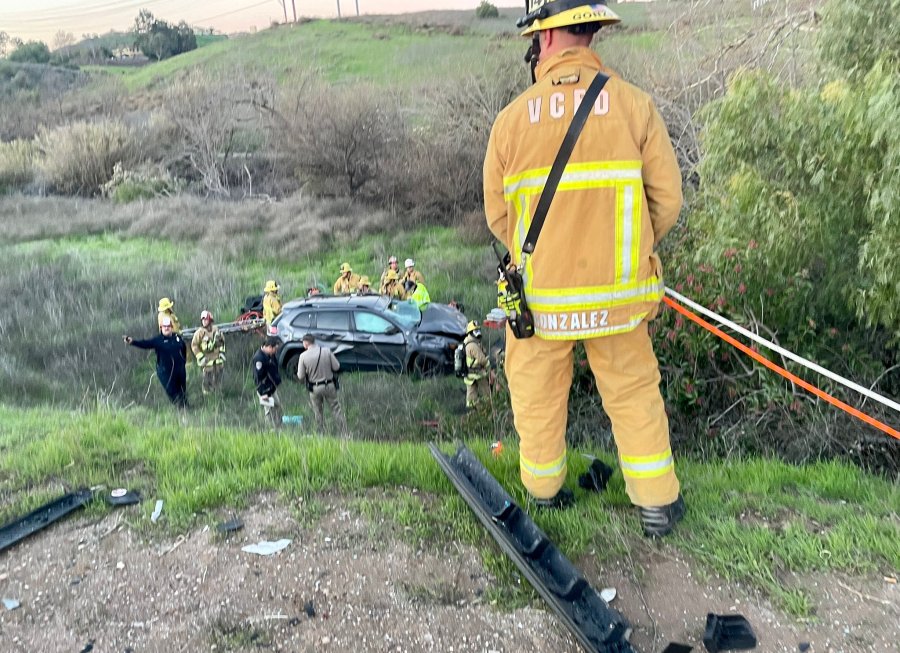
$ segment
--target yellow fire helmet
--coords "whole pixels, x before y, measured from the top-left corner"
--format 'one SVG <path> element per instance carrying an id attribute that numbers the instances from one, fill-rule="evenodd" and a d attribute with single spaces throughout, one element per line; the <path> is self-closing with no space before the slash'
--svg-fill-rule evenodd
<path id="1" fill-rule="evenodd" d="M 274 293 L 279 292 L 280 288 L 275 280 L 270 279 L 266 283 L 264 289 L 264 293 Z"/>
<path id="2" fill-rule="evenodd" d="M 350 262 L 346 262 L 341 265 L 340 270 L 340 274 L 351 273 L 352 269 L 349 263 Z"/>
<path id="3" fill-rule="evenodd" d="M 174 307 L 174 303 L 169 297 L 164 297 L 159 300 L 158 307 L 158 312 L 164 312 Z"/>
<path id="4" fill-rule="evenodd" d="M 467 335 L 479 329 L 480 327 L 481 326 L 477 323 L 479 322 L 473 320 L 473 321 L 468 322 L 467 326 L 466 327 L 466 333 Z"/>
<path id="5" fill-rule="evenodd" d="M 621 22 L 621 18 L 609 8 L 605 2 L 590 3 L 583 0 L 527 0 L 527 9 L 528 13 L 517 21 L 517 26 L 524 29 L 521 36 L 529 36 L 538 31 L 590 23 L 599 23 L 603 25 L 611 25 Z"/>
<path id="6" fill-rule="evenodd" d="M 361 276 L 359 282 L 359 286 L 370 286 L 370 280 L 368 276 Z"/>
<path id="7" fill-rule="evenodd" d="M 399 276 L 396 270 L 390 269 L 386 272 L 385 279 L 386 281 L 393 280 L 398 280 Z"/>

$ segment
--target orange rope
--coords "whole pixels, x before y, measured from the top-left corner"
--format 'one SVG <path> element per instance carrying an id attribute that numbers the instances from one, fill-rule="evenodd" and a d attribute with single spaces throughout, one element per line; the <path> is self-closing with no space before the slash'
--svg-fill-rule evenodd
<path id="1" fill-rule="evenodd" d="M 766 367 L 820 398 L 900 441 L 900 432 L 876 419 L 856 409 L 805 381 L 753 350 L 668 297 L 662 297 L 665 303 L 689 319 L 716 335 Z"/>

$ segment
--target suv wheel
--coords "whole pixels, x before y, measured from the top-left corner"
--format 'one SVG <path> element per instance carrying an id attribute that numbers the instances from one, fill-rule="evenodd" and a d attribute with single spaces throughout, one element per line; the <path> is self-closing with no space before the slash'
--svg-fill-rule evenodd
<path id="1" fill-rule="evenodd" d="M 418 378 L 432 378 L 439 375 L 439 368 L 436 362 L 425 356 L 418 355 L 411 361 L 411 370 L 414 376 Z"/>
<path id="2" fill-rule="evenodd" d="M 289 376 L 292 381 L 297 382 L 298 380 L 297 374 L 300 355 L 300 352 L 293 352 L 285 359 L 284 370 Z"/>

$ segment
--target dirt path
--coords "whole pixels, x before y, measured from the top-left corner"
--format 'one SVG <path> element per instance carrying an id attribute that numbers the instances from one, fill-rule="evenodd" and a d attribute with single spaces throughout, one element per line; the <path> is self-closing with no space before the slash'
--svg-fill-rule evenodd
<path id="1" fill-rule="evenodd" d="M 480 652 L 562 653 L 579 651 L 572 638 L 542 604 L 506 613 L 482 600 L 491 582 L 475 549 L 449 544 L 443 553 L 417 551 L 346 508 L 338 498 L 327 500 L 324 514 L 313 526 L 302 527 L 278 501 L 263 497 L 253 509 L 241 511 L 246 527 L 228 538 L 202 528 L 174 540 L 146 542 L 121 523 L 124 511 L 113 512 L 97 523 L 81 517 L 60 522 L 0 555 L 0 595 L 22 602 L 13 612 L 0 608 L 0 647 L 3 651 L 80 653 L 92 643 L 94 653 L 228 651 Z M 799 625 L 741 589 L 714 578 L 702 580 L 666 546 L 658 552 L 636 552 L 640 560 L 604 569 L 581 565 L 594 587 L 615 586 L 619 595 L 613 604 L 635 624 L 634 645 L 642 653 L 656 653 L 671 639 L 700 647 L 706 612 L 741 612 L 751 620 L 765 652 L 798 651 L 800 642 L 810 642 L 813 653 L 897 651 L 900 595 L 896 585 L 856 579 L 819 579 L 818 589 L 809 584 L 821 609 L 817 625 Z M 243 545 L 285 537 L 293 540 L 286 549 L 268 558 L 240 551 Z M 838 580 L 861 594 L 839 588 Z"/>

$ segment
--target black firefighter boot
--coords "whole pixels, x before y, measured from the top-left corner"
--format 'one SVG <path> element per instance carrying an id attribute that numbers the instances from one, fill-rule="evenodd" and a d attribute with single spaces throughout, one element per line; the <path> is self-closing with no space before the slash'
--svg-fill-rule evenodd
<path id="1" fill-rule="evenodd" d="M 680 494 L 672 504 L 660 507 L 639 507 L 640 515 L 645 536 L 650 537 L 662 537 L 671 533 L 674 527 L 684 516 L 686 508 L 683 498 Z"/>

